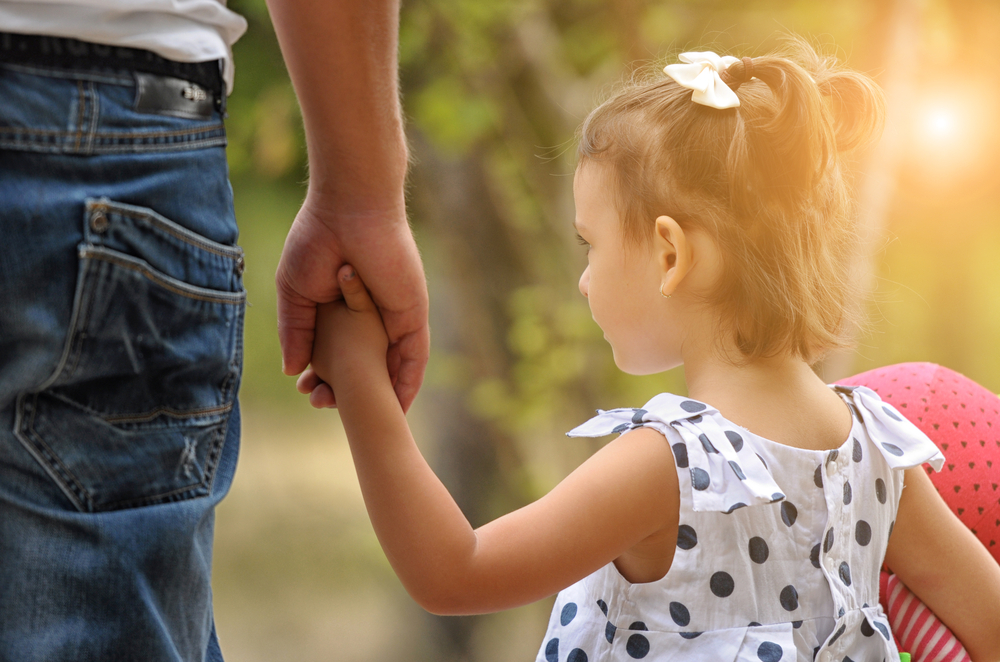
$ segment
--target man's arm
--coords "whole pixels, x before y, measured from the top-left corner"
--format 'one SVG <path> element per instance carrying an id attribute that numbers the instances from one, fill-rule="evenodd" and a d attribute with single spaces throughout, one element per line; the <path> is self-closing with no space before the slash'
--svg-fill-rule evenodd
<path id="1" fill-rule="evenodd" d="M 335 274 L 340 266 L 349 261 L 363 277 L 383 318 L 391 344 L 388 359 L 395 381 L 395 390 L 405 411 L 420 388 L 429 351 L 426 286 L 421 261 L 406 219 L 404 189 L 408 158 L 397 88 L 398 1 L 379 0 L 268 0 L 269 10 L 303 114 L 309 160 L 309 183 L 306 199 L 289 232 L 276 275 L 279 332 L 285 374 L 300 374 L 311 361 L 317 303 L 334 301 L 340 293 Z M 310 373 L 304 381 L 315 406 L 334 405 L 336 395 Z"/>

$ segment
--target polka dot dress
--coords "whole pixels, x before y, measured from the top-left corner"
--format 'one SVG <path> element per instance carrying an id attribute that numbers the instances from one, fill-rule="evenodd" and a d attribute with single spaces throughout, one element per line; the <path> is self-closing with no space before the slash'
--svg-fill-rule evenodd
<path id="1" fill-rule="evenodd" d="M 931 438 L 947 454 L 948 460 L 942 471 L 931 475 L 931 479 L 941 496 L 955 514 L 977 537 L 998 562 L 1000 562 L 1000 398 L 985 388 L 960 374 L 942 366 L 929 363 L 905 363 L 880 368 L 851 377 L 846 382 L 868 386 Z"/>
<path id="2" fill-rule="evenodd" d="M 600 436 L 644 425 L 662 432 L 673 451 L 680 484 L 680 522 L 673 565 L 665 577 L 655 582 L 632 585 L 610 564 L 559 593 L 537 662 L 717 660 L 752 662 L 871 661 L 899 659 L 887 621 L 878 604 L 878 575 L 902 490 L 902 470 L 929 461 L 938 469 L 945 460 L 932 442 L 869 388 L 836 387 L 855 417 L 851 434 L 840 448 L 824 451 L 796 449 L 763 439 L 732 423 L 704 403 L 669 394 L 658 395 L 640 409 L 607 410 L 570 432 L 569 436 Z"/>

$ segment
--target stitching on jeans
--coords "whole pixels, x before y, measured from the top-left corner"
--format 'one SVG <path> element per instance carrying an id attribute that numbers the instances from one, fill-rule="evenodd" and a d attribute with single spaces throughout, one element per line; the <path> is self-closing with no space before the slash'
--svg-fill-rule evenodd
<path id="1" fill-rule="evenodd" d="M 220 123 L 196 128 L 179 130 L 155 132 L 114 133 L 106 132 L 97 134 L 100 139 L 109 140 L 124 138 L 133 138 L 137 139 L 148 138 L 173 137 L 180 137 L 203 133 L 212 133 L 224 131 L 224 126 Z"/>
<path id="2" fill-rule="evenodd" d="M 86 512 L 91 509 L 89 497 L 80 485 L 76 484 L 75 477 L 63 467 L 57 457 L 38 435 L 34 428 L 35 415 L 37 411 L 38 393 L 31 395 L 23 394 L 17 398 L 14 433 L 28 451 L 39 463 L 75 507 L 82 512 Z M 32 397 L 32 406 L 28 407 L 30 420 L 25 420 L 25 409 L 26 401 L 28 397 Z M 36 442 L 40 444 L 42 448 L 36 447 Z"/>
<path id="3" fill-rule="evenodd" d="M 15 434 L 80 512 L 94 512 L 121 509 L 144 504 L 178 500 L 179 495 L 204 489 L 210 490 L 218 464 L 228 427 L 228 417 L 216 424 L 217 429 L 204 465 L 203 477 L 201 481 L 158 494 L 132 498 L 96 505 L 92 496 L 35 429 L 34 423 L 39 393 L 19 396 L 15 424 Z M 55 393 L 46 393 L 47 396 L 62 401 L 91 415 L 101 417 L 100 413 L 82 406 Z M 28 397 L 32 398 L 33 405 L 30 409 L 30 420 L 25 419 L 23 402 Z M 234 405 L 230 404 L 226 409 L 231 410 Z"/>
<path id="4" fill-rule="evenodd" d="M 53 78 L 76 80 L 78 79 L 123 86 L 129 86 L 134 85 L 134 79 L 130 76 L 119 76 L 112 74 L 103 74 L 91 71 L 82 71 L 62 69 L 53 67 L 34 66 L 22 64 L 0 62 L 0 69 L 6 69 L 17 72 Z"/>
<path id="5" fill-rule="evenodd" d="M 179 501 L 178 496 L 188 492 L 193 492 L 207 487 L 204 480 L 179 488 L 158 494 L 121 500 L 102 504 L 100 511 L 105 511 L 120 510 L 148 504 Z"/>
<path id="6" fill-rule="evenodd" d="M 220 146 L 226 146 L 227 142 L 225 135 L 208 138 L 199 138 L 191 140 L 151 143 L 138 142 L 121 144 L 111 144 L 99 141 L 93 153 L 108 154 L 131 153 L 154 153 L 174 151 L 192 151 L 197 149 Z"/>
<path id="7" fill-rule="evenodd" d="M 71 343 L 65 370 L 67 376 L 75 373 L 82 355 L 83 342 L 87 335 L 85 330 L 89 324 L 89 317 L 92 307 L 92 300 L 95 295 L 95 288 L 86 286 L 90 281 L 90 276 L 95 267 L 93 262 L 85 264 L 80 276 L 82 289 L 80 300 L 80 308 L 75 327 L 71 328 Z"/>
<path id="8" fill-rule="evenodd" d="M 100 115 L 100 99 L 96 89 L 96 84 L 93 82 L 88 82 L 88 95 L 91 99 L 90 126 L 88 130 L 87 140 L 85 152 L 90 153 L 92 150 L 99 123 Z"/>
<path id="9" fill-rule="evenodd" d="M 87 406 L 56 391 L 49 391 L 44 394 L 50 398 L 61 402 L 89 416 L 103 420 L 110 423 L 123 422 L 114 416 L 109 417 L 103 412 L 99 411 Z M 229 405 L 220 405 L 216 407 L 208 408 L 200 410 L 191 410 L 195 414 L 188 418 L 194 418 L 201 415 L 210 409 L 218 409 L 218 412 L 207 412 L 210 413 L 226 413 L 226 410 L 231 410 L 233 406 L 231 402 Z M 121 419 L 127 418 L 127 416 L 122 416 Z M 177 418 L 184 418 L 182 415 Z"/>
<path id="10" fill-rule="evenodd" d="M 192 410 L 182 411 L 166 407 L 160 407 L 154 410 L 140 414 L 111 416 L 101 415 L 104 420 L 111 423 L 146 422 L 154 419 L 162 414 L 174 418 L 182 419 L 191 418 L 195 418 L 212 414 L 225 413 L 232 410 L 234 404 L 230 404 Z"/>
<path id="11" fill-rule="evenodd" d="M 95 137 L 100 140 L 115 140 L 125 138 L 131 139 L 177 137 L 192 135 L 213 133 L 225 130 L 221 122 L 212 125 L 195 128 L 174 130 L 170 131 L 117 133 L 111 132 L 95 132 Z M 42 135 L 50 135 L 56 137 L 71 136 L 78 132 L 50 129 L 40 129 L 0 126 L 0 133 L 9 133 L 13 134 L 24 133 Z"/>
<path id="12" fill-rule="evenodd" d="M 228 417 L 224 426 L 220 426 L 219 437 L 210 449 L 210 456 L 206 460 L 206 466 L 205 481 L 210 494 L 213 488 L 218 466 L 226 439 L 228 428 Z M 233 357 L 233 367 L 224 386 L 227 393 L 231 388 L 235 399 L 235 390 L 239 380 L 240 372 L 237 365 L 242 359 L 242 342 L 244 318 L 240 314 L 238 328 L 236 332 L 236 347 Z"/>
<path id="13" fill-rule="evenodd" d="M 222 293 L 218 295 L 202 294 L 179 287 L 147 267 L 124 259 L 100 249 L 92 248 L 82 248 L 79 252 L 81 258 L 86 258 L 108 262 L 140 273 L 153 282 L 168 290 L 187 298 L 215 303 L 234 305 L 240 305 L 245 301 L 246 295 L 245 291 L 236 293 Z M 198 286 L 189 286 L 195 288 Z"/>
<path id="14" fill-rule="evenodd" d="M 183 234 L 176 229 L 164 223 L 158 215 L 142 212 L 124 207 L 122 203 L 104 199 L 91 202 L 88 202 L 88 211 L 101 206 L 107 211 L 138 220 L 144 220 L 185 243 L 234 261 L 243 256 L 243 250 L 235 245 L 228 251 L 219 248 L 215 245 L 209 244 L 207 238 L 203 239 L 191 231 L 189 235 Z"/>
<path id="15" fill-rule="evenodd" d="M 228 399 L 231 391 L 234 401 L 241 373 L 240 368 L 243 356 L 243 334 L 245 318 L 243 314 L 238 314 L 235 331 L 235 347 L 231 364 L 232 368 L 223 387 L 225 393 L 224 398 Z M 210 493 L 213 488 L 218 466 L 226 439 L 228 428 L 228 417 L 225 426 L 220 426 L 219 438 L 210 451 L 211 459 L 206 461 L 206 473 L 205 480 Z"/>
<path id="16" fill-rule="evenodd" d="M 227 418 L 224 425 L 220 425 L 217 433 L 217 437 L 214 441 L 206 458 L 205 471 L 203 480 L 210 494 L 214 485 L 214 481 L 221 456 L 222 450 L 225 443 L 229 420 Z"/>
<path id="17" fill-rule="evenodd" d="M 142 154 L 151 154 L 187 151 L 222 146 L 228 144 L 224 136 L 219 138 L 201 139 L 189 141 L 154 144 L 129 143 L 124 145 L 106 146 L 99 145 L 92 150 L 93 155 Z M 0 139 L 0 148 L 21 151 L 50 154 L 63 154 L 72 153 L 72 149 L 55 142 L 15 141 Z"/>
<path id="18" fill-rule="evenodd" d="M 78 284 L 74 292 L 72 315 L 68 327 L 68 337 L 54 372 L 38 387 L 37 391 L 43 391 L 53 384 L 63 373 L 67 365 L 73 345 L 75 332 L 83 303 L 83 285 L 85 273 L 87 266 L 82 263 L 78 269 Z M 86 224 L 86 215 L 83 220 Z"/>
<path id="19" fill-rule="evenodd" d="M 133 143 L 122 145 L 100 145 L 94 149 L 94 154 L 150 153 L 156 153 L 178 151 L 191 151 L 197 149 L 221 146 L 226 146 L 227 142 L 225 137 L 218 137 L 209 139 L 199 139 L 195 141 L 189 141 L 151 144 Z"/>
<path id="20" fill-rule="evenodd" d="M 39 462 L 77 509 L 82 512 L 95 512 L 115 510 L 143 504 L 178 500 L 174 498 L 185 493 L 207 488 L 204 476 L 202 481 L 157 494 L 115 501 L 96 506 L 91 495 L 46 443 L 34 428 L 34 414 L 38 411 L 36 406 L 32 408 L 31 423 L 26 425 L 19 407 L 18 414 L 21 425 L 16 432 L 28 450 Z M 24 440 L 21 431 L 31 437 L 31 441 Z M 226 428 L 227 424 L 219 424 L 220 431 Z M 34 402 L 37 403 L 38 394 L 34 394 Z M 206 463 L 206 475 L 209 468 Z"/>
<path id="21" fill-rule="evenodd" d="M 36 394 L 35 401 L 36 407 L 34 407 L 28 431 L 33 440 L 42 447 L 47 458 L 52 465 L 60 474 L 80 500 L 80 506 L 84 506 L 81 510 L 92 511 L 93 507 L 92 498 L 76 477 L 64 464 L 55 452 L 45 442 L 34 426 L 38 398 Z"/>
<path id="22" fill-rule="evenodd" d="M 79 80 L 77 81 L 78 95 L 78 113 L 75 136 L 75 145 L 74 150 L 79 151 L 80 147 L 80 143 L 82 136 L 82 127 L 84 112 L 85 98 L 84 100 L 83 82 Z"/>

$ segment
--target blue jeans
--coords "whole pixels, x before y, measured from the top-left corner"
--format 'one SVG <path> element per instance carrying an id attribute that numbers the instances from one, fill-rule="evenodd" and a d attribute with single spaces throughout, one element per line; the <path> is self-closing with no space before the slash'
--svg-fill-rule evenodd
<path id="1" fill-rule="evenodd" d="M 212 613 L 210 578 L 215 507 L 229 489 L 235 471 L 239 441 L 238 389 L 241 372 L 245 291 L 226 161 L 223 118 L 191 119 L 135 110 L 138 89 L 129 71 L 88 72 L 0 64 L 0 661 L 221 660 Z"/>

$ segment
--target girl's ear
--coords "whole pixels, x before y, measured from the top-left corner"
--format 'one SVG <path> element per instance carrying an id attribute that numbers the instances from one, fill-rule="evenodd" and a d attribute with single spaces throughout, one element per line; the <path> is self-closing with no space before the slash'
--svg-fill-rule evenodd
<path id="1" fill-rule="evenodd" d="M 654 252 L 661 271 L 660 293 L 664 296 L 670 296 L 676 291 L 681 282 L 691 269 L 692 257 L 691 245 L 684 231 L 674 219 L 668 216 L 660 216 L 655 220 Z"/>

